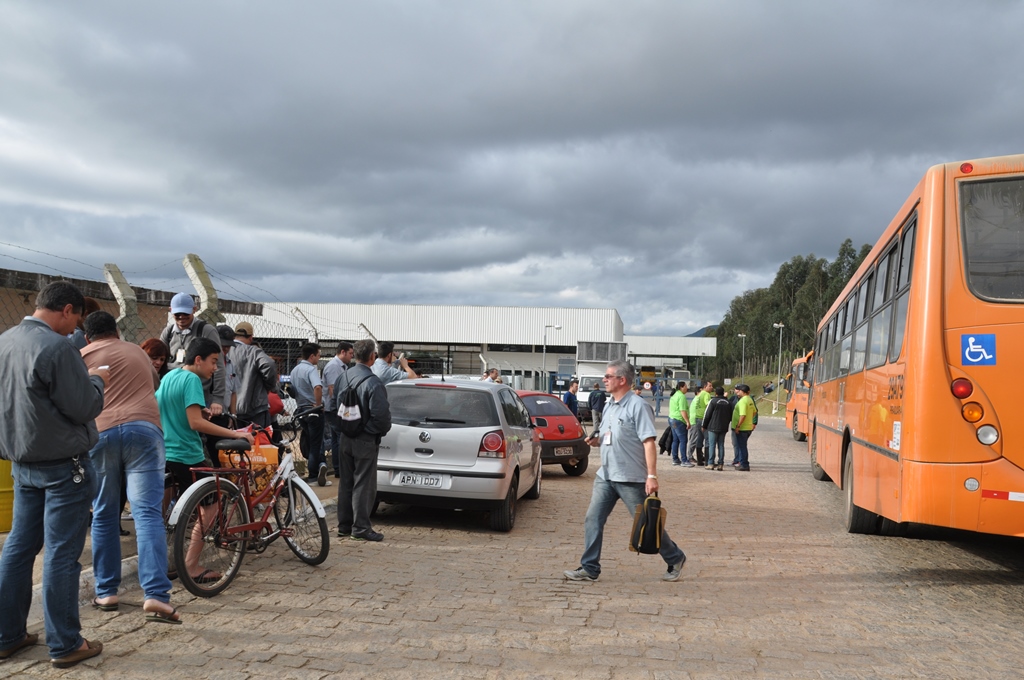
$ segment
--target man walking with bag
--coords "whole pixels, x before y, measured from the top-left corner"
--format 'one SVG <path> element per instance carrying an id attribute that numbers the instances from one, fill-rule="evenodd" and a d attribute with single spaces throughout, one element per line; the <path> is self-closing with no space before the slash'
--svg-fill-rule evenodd
<path id="1" fill-rule="evenodd" d="M 603 380 L 609 399 L 605 406 L 601 427 L 587 442 L 592 446 L 600 444 L 602 465 L 596 474 L 591 502 L 585 518 L 585 545 L 580 568 L 563 572 L 566 579 L 576 581 L 594 581 L 599 578 L 604 526 L 616 502 L 621 499 L 632 516 L 637 505 L 642 505 L 646 497 L 658 491 L 657 470 L 656 432 L 652 408 L 630 390 L 636 376 L 634 368 L 626 361 L 615 361 L 608 364 Z M 686 556 L 665 532 L 662 532 L 660 554 L 669 567 L 661 579 L 668 581 L 678 581 Z"/>

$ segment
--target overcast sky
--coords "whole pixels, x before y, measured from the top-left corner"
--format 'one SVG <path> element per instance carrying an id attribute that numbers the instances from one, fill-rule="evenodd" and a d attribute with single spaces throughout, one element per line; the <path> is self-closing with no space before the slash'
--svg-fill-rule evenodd
<path id="1" fill-rule="evenodd" d="M 780 263 L 799 253 L 833 258 L 843 239 L 873 243 L 928 167 L 935 163 L 1022 152 L 1024 3 L 995 1 L 724 2 L 619 0 L 395 1 L 0 2 L 0 267 L 101 279 L 102 263 L 116 262 L 134 285 L 191 291 L 179 261 L 196 252 L 216 274 L 221 296 L 232 299 L 592 307 L 616 307 L 629 333 L 682 336 L 721 319 L 734 295 L 769 284 Z"/>

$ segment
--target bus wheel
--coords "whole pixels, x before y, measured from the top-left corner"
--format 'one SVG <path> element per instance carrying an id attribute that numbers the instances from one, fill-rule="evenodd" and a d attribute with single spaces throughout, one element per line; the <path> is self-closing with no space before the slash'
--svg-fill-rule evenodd
<path id="1" fill-rule="evenodd" d="M 878 533 L 883 536 L 898 537 L 904 537 L 908 535 L 909 523 L 905 522 L 901 523 L 895 522 L 886 518 L 882 517 L 880 523 Z"/>
<path id="2" fill-rule="evenodd" d="M 854 489 L 852 444 L 848 443 L 846 447 L 843 480 L 843 487 L 845 499 L 845 525 L 848 533 L 865 534 L 873 534 L 877 533 L 880 517 L 876 514 L 856 506 L 854 502 Z"/>
<path id="3" fill-rule="evenodd" d="M 816 454 L 817 452 L 817 441 L 816 428 L 812 434 L 810 451 L 811 469 L 813 478 L 819 481 L 830 481 L 830 477 L 818 463 Z"/>
<path id="4" fill-rule="evenodd" d="M 798 415 L 796 411 L 793 412 L 792 427 L 792 435 L 795 441 L 806 441 L 806 435 L 798 430 Z"/>

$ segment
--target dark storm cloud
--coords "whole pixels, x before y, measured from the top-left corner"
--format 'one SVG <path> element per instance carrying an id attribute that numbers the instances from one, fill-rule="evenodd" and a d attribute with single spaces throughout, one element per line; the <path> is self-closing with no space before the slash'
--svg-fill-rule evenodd
<path id="1" fill-rule="evenodd" d="M 616 306 L 633 332 L 686 333 L 720 319 L 733 295 L 770 282 L 780 262 L 810 252 L 830 259 L 846 237 L 857 245 L 875 240 L 930 163 L 1018 152 L 1024 86 L 1015 69 L 1024 7 L 999 2 L 665 2 L 365 3 L 346 2 L 0 3 L 0 239 L 89 263 L 118 262 L 139 285 L 163 283 L 177 275 L 158 265 L 196 251 L 218 272 L 255 284 L 224 295 L 303 300 L 590 306 Z M 21 267 L 2 258 L 22 254 L 0 245 L 0 266 Z"/>

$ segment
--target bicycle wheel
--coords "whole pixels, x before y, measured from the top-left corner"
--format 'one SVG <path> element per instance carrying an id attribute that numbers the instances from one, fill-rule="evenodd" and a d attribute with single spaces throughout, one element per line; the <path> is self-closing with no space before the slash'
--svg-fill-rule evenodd
<path id="1" fill-rule="evenodd" d="M 237 534 L 226 540 L 223 534 L 225 528 L 249 523 L 248 509 L 240 491 L 233 485 L 220 484 L 209 484 L 203 491 L 186 499 L 175 530 L 174 552 L 179 578 L 188 591 L 199 597 L 211 597 L 223 591 L 230 583 L 238 572 L 245 553 L 247 538 L 246 534 Z"/>
<path id="2" fill-rule="evenodd" d="M 317 514 L 315 505 L 307 490 L 289 479 L 275 502 L 274 511 L 277 524 L 280 529 L 291 529 L 291 536 L 283 536 L 284 540 L 297 557 L 308 564 L 315 565 L 322 563 L 327 557 L 329 552 L 329 537 L 326 519 Z M 294 507 L 291 505 L 294 498 Z"/>

